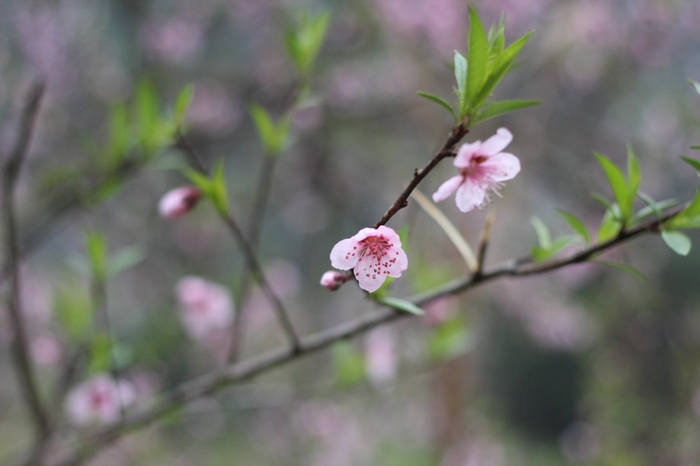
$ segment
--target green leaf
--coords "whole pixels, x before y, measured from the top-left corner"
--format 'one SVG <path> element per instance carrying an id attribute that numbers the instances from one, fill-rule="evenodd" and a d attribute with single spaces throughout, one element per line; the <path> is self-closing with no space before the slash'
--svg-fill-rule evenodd
<path id="1" fill-rule="evenodd" d="M 535 216 L 533 216 L 530 222 L 536 232 L 538 240 L 539 247 L 545 250 L 551 248 L 551 236 L 548 228 L 542 221 L 542 220 Z"/>
<path id="2" fill-rule="evenodd" d="M 211 180 L 211 192 L 210 194 L 211 200 L 217 210 L 223 215 L 228 215 L 228 199 L 225 176 L 224 169 L 224 163 L 223 158 L 219 159 L 214 168 Z"/>
<path id="3" fill-rule="evenodd" d="M 681 156 L 681 159 L 690 165 L 695 169 L 698 176 L 700 176 L 700 161 L 698 161 L 694 159 L 689 157 Z M 690 148 L 696 148 L 700 149 L 700 146 L 694 146 Z"/>
<path id="4" fill-rule="evenodd" d="M 459 118 L 465 117 L 467 110 L 467 100 L 466 96 L 467 78 L 467 69 L 468 67 L 466 58 L 457 51 L 455 49 L 454 56 L 454 67 L 455 77 L 458 85 L 457 92 L 459 106 L 458 110 Z"/>
<path id="5" fill-rule="evenodd" d="M 272 156 L 278 156 L 286 143 L 291 120 L 288 115 L 282 117 L 276 125 L 272 118 L 265 109 L 256 103 L 252 103 L 249 107 L 249 110 L 264 149 L 267 155 Z"/>
<path id="6" fill-rule="evenodd" d="M 85 237 L 86 252 L 90 263 L 93 279 L 100 283 L 104 283 L 107 269 L 107 250 L 105 238 L 100 232 L 96 232 L 87 231 Z"/>
<path id="7" fill-rule="evenodd" d="M 699 95 L 700 93 L 700 83 L 697 82 L 693 80 L 689 80 L 689 82 L 694 88 Z"/>
<path id="8" fill-rule="evenodd" d="M 54 306 L 57 319 L 67 337 L 74 343 L 78 343 L 82 341 L 90 328 L 93 317 L 93 308 L 89 295 L 78 285 L 73 283 L 63 287 L 56 287 L 54 295 Z"/>
<path id="9" fill-rule="evenodd" d="M 113 277 L 133 267 L 141 262 L 147 257 L 140 247 L 136 246 L 132 246 L 121 249 L 113 254 L 109 261 L 107 273 L 109 277 Z"/>
<path id="10" fill-rule="evenodd" d="M 677 201 L 674 199 L 669 199 L 657 202 L 655 202 L 650 196 L 638 191 L 637 195 L 647 206 L 641 209 L 630 218 L 629 225 L 633 226 L 643 219 L 652 214 L 656 214 L 657 218 L 660 218 L 663 210 L 676 205 Z"/>
<path id="11" fill-rule="evenodd" d="M 597 242 L 602 243 L 614 238 L 619 232 L 622 226 L 622 224 L 619 219 L 615 214 L 614 209 L 607 209 L 604 215 L 597 233 Z"/>
<path id="12" fill-rule="evenodd" d="M 351 386 L 363 380 L 365 376 L 365 361 L 361 354 L 357 352 L 349 342 L 345 341 L 339 341 L 332 346 L 331 351 L 335 373 L 335 384 L 339 386 Z"/>
<path id="13" fill-rule="evenodd" d="M 186 86 L 181 90 L 176 99 L 174 109 L 174 118 L 173 120 L 175 128 L 180 128 L 182 124 L 185 114 L 191 103 L 193 96 L 194 92 L 194 88 L 191 84 Z"/>
<path id="14" fill-rule="evenodd" d="M 700 189 L 698 189 L 695 196 L 688 205 L 680 212 L 664 223 L 663 228 L 671 230 L 693 228 L 697 228 L 700 223 Z"/>
<path id="15" fill-rule="evenodd" d="M 534 247 L 531 252 L 532 258 L 537 262 L 543 261 L 555 255 L 565 248 L 578 241 L 578 236 L 572 235 L 568 235 L 559 237 L 552 241 L 551 245 L 547 248 L 538 247 Z"/>
<path id="16" fill-rule="evenodd" d="M 407 312 L 415 315 L 420 316 L 424 315 L 424 311 L 419 307 L 412 303 L 403 299 L 392 297 L 383 297 L 376 300 L 381 304 L 385 305 L 398 310 Z"/>
<path id="17" fill-rule="evenodd" d="M 627 144 L 627 181 L 626 185 L 627 193 L 627 204 L 629 207 L 631 215 L 635 198 L 636 198 L 641 176 L 639 166 L 631 145 Z"/>
<path id="18" fill-rule="evenodd" d="M 533 32 L 530 32 L 518 39 L 505 49 L 499 56 L 490 75 L 486 78 L 477 95 L 471 99 L 471 107 L 478 110 L 484 102 L 490 95 L 493 90 L 500 81 L 508 72 L 514 60 L 522 48 L 529 39 Z"/>
<path id="19" fill-rule="evenodd" d="M 450 112 L 456 122 L 458 118 L 454 111 L 448 102 L 441 98 L 435 95 L 419 91 L 417 93 L 418 95 L 427 99 L 441 106 Z"/>
<path id="20" fill-rule="evenodd" d="M 676 253 L 682 256 L 687 256 L 691 249 L 692 244 L 690 238 L 686 235 L 680 232 L 676 231 L 662 230 L 661 233 L 662 238 L 668 247 Z"/>
<path id="21" fill-rule="evenodd" d="M 136 120 L 138 131 L 138 139 L 143 147 L 145 152 L 149 153 L 153 151 L 156 147 L 159 118 L 158 114 L 159 110 L 159 104 L 157 94 L 151 81 L 143 78 L 138 84 L 135 95 L 136 116 Z"/>
<path id="22" fill-rule="evenodd" d="M 469 66 L 467 76 L 466 96 L 470 103 L 469 107 L 473 106 L 472 99 L 476 96 L 484 81 L 488 57 L 488 44 L 486 34 L 482 23 L 475 9 L 470 4 L 469 9 L 469 28 L 468 51 L 467 61 Z"/>
<path id="23" fill-rule="evenodd" d="M 211 198 L 213 189 L 211 180 L 204 174 L 198 171 L 186 166 L 181 169 L 183 174 L 189 179 L 191 183 L 195 185 L 207 198 Z"/>
<path id="24" fill-rule="evenodd" d="M 472 126 L 502 114 L 532 106 L 537 105 L 541 102 L 537 100 L 505 100 L 507 101 L 492 102 L 486 103 L 476 117 L 472 120 Z"/>
<path id="25" fill-rule="evenodd" d="M 130 138 L 128 116 L 126 106 L 122 104 L 118 104 L 111 107 L 110 124 L 110 135 L 106 150 L 108 167 L 112 167 L 125 156 L 128 148 L 129 138 Z"/>
<path id="26" fill-rule="evenodd" d="M 623 175 L 619 168 L 603 155 L 597 152 L 593 153 L 598 160 L 605 173 L 614 196 L 620 210 L 620 216 L 623 221 L 629 218 L 632 206 L 627 194 L 627 185 Z"/>
<path id="27" fill-rule="evenodd" d="M 615 268 L 629 274 L 644 284 L 647 280 L 646 276 L 635 268 L 627 264 L 616 261 L 610 260 L 600 259 L 596 259 L 592 261 L 594 262 L 603 265 Z"/>
<path id="28" fill-rule="evenodd" d="M 591 198 L 602 204 L 606 209 L 608 209 L 612 210 L 614 205 L 617 208 L 616 204 L 612 203 L 604 196 L 598 193 L 595 192 L 591 194 Z M 619 213 L 619 208 L 618 211 Z"/>
<path id="29" fill-rule="evenodd" d="M 326 12 L 316 16 L 315 17 L 306 12 L 299 16 L 297 23 L 293 29 L 288 29 L 285 35 L 285 44 L 289 55 L 296 67 L 299 73 L 304 77 L 310 71 L 311 67 L 317 56 L 325 37 L 330 18 L 330 14 Z"/>
<path id="30" fill-rule="evenodd" d="M 700 145 L 695 145 L 693 146 L 689 147 L 694 150 L 700 150 Z"/>
<path id="31" fill-rule="evenodd" d="M 591 239 L 589 234 L 583 222 L 573 215 L 563 210 L 557 209 L 557 213 L 567 222 L 571 229 L 583 238 L 587 246 L 589 244 Z"/>

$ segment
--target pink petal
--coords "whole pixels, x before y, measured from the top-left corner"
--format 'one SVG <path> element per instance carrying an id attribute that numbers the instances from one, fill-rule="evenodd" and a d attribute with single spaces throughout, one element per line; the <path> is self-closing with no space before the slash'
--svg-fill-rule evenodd
<path id="1" fill-rule="evenodd" d="M 401 276 L 402 272 L 406 270 L 408 266 L 408 261 L 407 256 L 404 251 L 399 247 L 390 249 L 388 253 L 391 259 L 395 259 L 395 262 L 391 263 L 388 269 L 389 273 L 388 275 L 392 277 L 397 278 Z"/>
<path id="2" fill-rule="evenodd" d="M 496 135 L 491 137 L 481 144 L 481 148 L 480 153 L 491 156 L 497 154 L 510 144 L 513 138 L 513 137 L 509 130 L 505 128 L 499 128 Z"/>
<path id="3" fill-rule="evenodd" d="M 381 225 L 376 231 L 377 234 L 383 236 L 388 242 L 394 246 L 401 247 L 401 241 L 399 235 L 392 228 Z"/>
<path id="4" fill-rule="evenodd" d="M 472 158 L 477 152 L 482 153 L 481 147 L 482 147 L 481 141 L 477 141 L 470 144 L 463 144 L 458 151 L 453 163 L 456 167 L 460 168 L 464 168 L 469 167 Z"/>
<path id="5" fill-rule="evenodd" d="M 489 176 L 493 181 L 498 182 L 509 180 L 515 177 L 519 172 L 521 167 L 519 159 L 515 156 L 509 153 L 499 153 L 489 158 L 481 164 L 482 169 L 487 169 Z"/>
<path id="6" fill-rule="evenodd" d="M 432 196 L 433 201 L 437 203 L 442 201 L 446 199 L 452 195 L 456 191 L 460 184 L 464 181 L 464 177 L 460 175 L 451 178 L 444 182 Z"/>
<path id="7" fill-rule="evenodd" d="M 358 258 L 357 252 L 359 251 L 358 245 L 358 241 L 353 238 L 344 239 L 337 243 L 333 248 L 330 254 L 331 263 L 333 267 L 342 270 L 348 270 L 353 268 L 357 262 Z"/>
<path id="8" fill-rule="evenodd" d="M 463 212 L 467 212 L 481 205 L 484 200 L 486 190 L 484 186 L 474 180 L 473 178 L 467 177 L 464 182 L 457 191 L 455 199 L 458 209 Z"/>
<path id="9" fill-rule="evenodd" d="M 370 293 L 376 291 L 384 282 L 387 275 L 380 273 L 375 273 L 374 270 L 377 266 L 377 261 L 371 256 L 364 256 L 357 264 L 355 268 L 355 275 L 358 281 L 359 287 Z"/>

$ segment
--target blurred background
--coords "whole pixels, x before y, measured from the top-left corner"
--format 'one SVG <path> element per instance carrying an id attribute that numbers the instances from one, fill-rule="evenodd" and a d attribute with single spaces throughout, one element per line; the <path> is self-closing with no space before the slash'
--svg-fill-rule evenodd
<path id="1" fill-rule="evenodd" d="M 75 386 L 97 370 L 76 344 L 90 338 L 71 331 L 71 311 L 90 308 L 90 279 L 86 273 L 85 230 L 103 232 L 109 253 L 130 266 L 108 281 L 106 293 L 118 373 L 136 388 L 137 403 L 149 404 L 157 393 L 223 365 L 228 332 L 208 340 L 195 339 L 184 329 L 174 288 L 184 276 L 198 276 L 227 288 L 247 317 L 243 357 L 285 344 L 272 311 L 257 289 L 239 299 L 243 263 L 236 245 L 210 205 L 204 202 L 181 220 L 161 219 L 156 206 L 164 193 L 188 181 L 174 168 L 183 154 L 167 146 L 157 159 L 101 192 L 91 188 L 103 169 L 114 105 L 131 103 L 139 82 L 151 81 L 165 113 L 183 86 L 193 83 L 195 91 L 186 119 L 188 139 L 210 167 L 223 156 L 232 213 L 247 228 L 265 156 L 246 107 L 256 101 L 276 117 L 286 110 L 298 84 L 293 64 L 285 52 L 284 33 L 303 10 L 331 13 L 327 36 L 310 78 L 311 93 L 292 113 L 291 142 L 276 165 L 260 242 L 260 260 L 298 328 L 307 334 L 362 315 L 373 307 L 352 283 L 332 294 L 318 284 L 333 244 L 376 222 L 418 168 L 443 144 L 452 122 L 446 111 L 416 95 L 418 89 L 452 99 L 452 54 L 466 49 L 467 2 L 460 0 L 149 0 L 5 0 L 0 3 L 0 153 L 7 154 L 13 145 L 23 99 L 34 76 L 44 76 L 48 85 L 32 149 L 17 190 L 21 237 L 34 246 L 22 269 L 24 303 L 37 375 L 48 398 L 66 366 L 76 361 Z M 585 464 L 592 465 L 691 465 L 700 463 L 700 254 L 676 257 L 658 237 L 649 235 L 611 253 L 609 257 L 632 264 L 649 278 L 645 284 L 618 270 L 583 264 L 537 278 L 500 281 L 426 307 L 427 315 L 382 328 L 192 404 L 161 423 L 125 439 L 93 459 L 94 465 L 332 465 L 473 466 Z M 623 165 L 627 142 L 636 149 L 642 172 L 641 191 L 657 199 L 691 199 L 698 177 L 678 158 L 700 142 L 700 99 L 686 79 L 700 80 L 700 3 L 692 0 L 483 0 L 474 4 L 487 25 L 505 13 L 507 42 L 535 29 L 514 70 L 496 91 L 496 98 L 540 99 L 543 104 L 479 124 L 466 140 L 486 139 L 503 125 L 515 135 L 508 150 L 520 158 L 523 170 L 491 205 L 496 212 L 488 263 L 527 255 L 536 238 L 529 218 L 538 216 L 557 234 L 569 233 L 555 207 L 577 214 L 594 232 L 605 209 L 589 194 L 611 194 L 591 151 L 599 151 Z M 397 230 L 407 225 L 409 270 L 393 284 L 392 293 L 404 297 L 466 274 L 466 267 L 441 229 L 413 203 L 388 224 Z M 11 460 L 29 443 L 30 424 L 16 384 L 9 349 L 12 335 L 3 312 L 0 333 L 0 458 Z M 439 206 L 473 245 L 477 242 L 486 213 L 461 214 L 451 198 Z M 444 162 L 419 188 L 430 195 L 455 169 Z M 68 208 L 53 201 L 68 193 L 78 200 Z"/>

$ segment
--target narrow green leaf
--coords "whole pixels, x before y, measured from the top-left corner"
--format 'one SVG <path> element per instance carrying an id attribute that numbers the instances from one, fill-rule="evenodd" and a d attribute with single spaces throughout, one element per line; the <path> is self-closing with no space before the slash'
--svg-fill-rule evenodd
<path id="1" fill-rule="evenodd" d="M 643 283 L 647 282 L 647 277 L 642 273 L 635 268 L 627 264 L 616 261 L 600 259 L 596 259 L 592 261 L 594 262 L 603 265 L 615 268 L 629 274 L 638 280 Z"/>
<path id="2" fill-rule="evenodd" d="M 138 246 L 132 246 L 121 249 L 113 254 L 109 261 L 107 273 L 109 277 L 113 277 L 133 267 L 143 261 L 146 257 L 146 256 L 142 249 Z"/>
<path id="3" fill-rule="evenodd" d="M 182 124 L 185 114 L 191 103 L 194 93 L 194 88 L 191 84 L 186 86 L 181 90 L 176 99 L 174 109 L 174 124 L 175 128 L 180 128 Z"/>
<path id="4" fill-rule="evenodd" d="M 551 236 L 548 228 L 542 221 L 542 220 L 535 216 L 533 216 L 530 222 L 536 232 L 540 248 L 546 250 L 551 247 Z"/>
<path id="5" fill-rule="evenodd" d="M 138 139 L 146 152 L 150 152 L 155 149 L 158 127 L 158 120 L 159 104 L 157 94 L 151 81 L 147 79 L 142 79 L 138 85 L 135 94 L 136 117 L 138 132 Z"/>
<path id="6" fill-rule="evenodd" d="M 110 371 L 111 361 L 110 353 L 111 349 L 110 340 L 108 336 L 102 333 L 94 335 L 90 346 L 89 353 L 88 374 L 95 374 Z"/>
<path id="7" fill-rule="evenodd" d="M 456 122 L 458 118 L 450 104 L 443 99 L 435 95 L 419 91 L 417 93 L 418 95 L 427 99 L 441 106 L 450 112 Z"/>
<path id="8" fill-rule="evenodd" d="M 392 308 L 419 316 L 424 315 L 424 311 L 419 307 L 412 303 L 403 299 L 392 297 L 386 297 L 378 298 L 377 302 Z"/>
<path id="9" fill-rule="evenodd" d="M 467 76 L 467 88 L 466 95 L 469 102 L 469 108 L 475 103 L 471 100 L 476 96 L 484 81 L 488 57 L 488 44 L 486 34 L 482 23 L 475 9 L 470 4 L 469 9 L 469 27 L 468 52 L 467 61 L 469 65 Z"/>
<path id="10" fill-rule="evenodd" d="M 280 154 L 286 142 L 291 121 L 288 115 L 281 118 L 279 122 L 275 124 L 272 118 L 265 109 L 256 103 L 252 103 L 249 107 L 249 110 L 264 149 L 267 155 L 272 156 L 276 156 Z"/>
<path id="11" fill-rule="evenodd" d="M 507 100 L 503 101 L 486 103 L 476 117 L 472 120 L 472 126 L 505 113 L 532 106 L 537 105 L 541 102 L 537 100 Z"/>
<path id="12" fill-rule="evenodd" d="M 668 247 L 676 253 L 682 256 L 687 256 L 691 249 L 692 244 L 690 238 L 686 235 L 678 231 L 662 230 L 661 233 L 662 238 Z"/>
<path id="13" fill-rule="evenodd" d="M 612 209 L 614 204 L 609 201 L 606 197 L 599 193 L 595 192 L 591 194 L 591 198 L 595 200 L 601 204 L 607 209 Z"/>
<path id="14" fill-rule="evenodd" d="M 490 95 L 493 90 L 500 81 L 507 73 L 521 49 L 529 39 L 532 33 L 530 32 L 518 39 L 505 49 L 499 56 L 493 70 L 484 82 L 477 95 L 471 99 L 471 106 L 475 109 L 479 109 Z"/>
<path id="15" fill-rule="evenodd" d="M 532 248 L 531 253 L 533 259 L 537 262 L 541 262 L 555 255 L 565 248 L 580 240 L 577 235 L 565 235 L 557 238 L 553 240 L 548 248 L 544 248 L 536 246 Z"/>
<path id="16" fill-rule="evenodd" d="M 84 338 L 91 326 L 93 315 L 93 308 L 89 295 L 77 284 L 71 284 L 64 287 L 56 287 L 54 295 L 54 307 L 58 321 L 66 335 L 73 343 L 81 342 Z"/>
<path id="17" fill-rule="evenodd" d="M 365 375 L 365 365 L 364 358 L 353 347 L 348 341 L 340 341 L 332 345 L 331 352 L 335 374 L 335 384 L 342 387 L 354 385 L 364 379 Z"/>
<path id="18" fill-rule="evenodd" d="M 455 77 L 458 85 L 457 92 L 459 106 L 458 110 L 459 118 L 465 117 L 467 109 L 466 106 L 467 101 L 466 97 L 467 75 L 467 61 L 465 57 L 455 50 L 454 59 L 454 67 Z"/>
<path id="19" fill-rule="evenodd" d="M 211 200 L 218 211 L 222 214 L 228 214 L 228 199 L 225 176 L 224 169 L 224 163 L 223 158 L 220 158 L 214 167 L 211 182 L 212 189 L 211 194 Z"/>
<path id="20" fill-rule="evenodd" d="M 293 28 L 289 28 L 285 34 L 285 43 L 288 54 L 297 68 L 298 72 L 303 76 L 309 72 L 313 63 L 317 56 L 325 37 L 331 14 L 325 13 L 313 16 L 305 12 L 298 18 L 297 23 Z"/>
<path id="21" fill-rule="evenodd" d="M 693 80 L 689 80 L 689 82 L 694 88 L 699 95 L 700 93 L 700 83 L 697 82 Z"/>
<path id="22" fill-rule="evenodd" d="M 615 237 L 619 232 L 622 227 L 622 223 L 620 221 L 615 215 L 613 209 L 607 209 L 604 215 L 597 233 L 597 242 L 602 243 L 611 239 Z"/>
<path id="23" fill-rule="evenodd" d="M 700 150 L 700 145 L 695 145 L 693 146 L 689 147 L 694 150 Z"/>
<path id="24" fill-rule="evenodd" d="M 700 189 L 698 189 L 695 196 L 688 205 L 680 212 L 664 223 L 664 228 L 672 230 L 678 229 L 697 228 L 697 226 L 700 221 Z"/>
<path id="25" fill-rule="evenodd" d="M 110 118 L 110 135 L 106 150 L 108 166 L 113 166 L 124 157 L 127 151 L 130 136 L 129 129 L 128 113 L 125 105 L 121 104 L 112 106 Z"/>
<path id="26" fill-rule="evenodd" d="M 189 167 L 182 167 L 182 172 L 190 181 L 193 184 L 207 197 L 211 197 L 213 188 L 211 180 L 205 175 Z"/>
<path id="27" fill-rule="evenodd" d="M 586 244 L 586 245 L 590 244 L 590 236 L 583 222 L 573 215 L 563 210 L 557 209 L 557 213 L 567 222 L 571 229 L 583 238 Z"/>
<path id="28" fill-rule="evenodd" d="M 696 174 L 700 177 L 700 161 L 694 159 L 689 157 L 681 156 L 681 159 L 687 163 L 696 170 Z M 697 146 L 698 149 L 700 149 L 700 146 Z M 690 147 L 693 148 L 695 147 Z"/>
<path id="29" fill-rule="evenodd" d="M 629 223 L 631 227 L 643 219 L 652 214 L 656 214 L 657 218 L 660 218 L 663 211 L 676 205 L 677 201 L 674 199 L 669 199 L 657 202 L 647 195 L 641 192 L 638 192 L 638 196 L 648 205 L 641 209 L 630 218 Z"/>
<path id="30" fill-rule="evenodd" d="M 107 255 L 106 242 L 104 237 L 100 232 L 92 231 L 87 231 L 85 235 L 85 245 L 88 258 L 90 262 L 93 279 L 99 282 L 103 282 L 106 276 L 107 264 Z"/>
<path id="31" fill-rule="evenodd" d="M 595 151 L 594 154 L 604 171 L 616 201 L 620 209 L 620 216 L 623 221 L 630 217 L 632 205 L 627 195 L 627 185 L 623 175 L 619 168 L 603 155 Z"/>
<path id="32" fill-rule="evenodd" d="M 627 205 L 629 206 L 631 215 L 631 213 L 634 201 L 637 196 L 637 192 L 641 176 L 639 166 L 631 145 L 627 144 L 627 181 L 626 185 L 627 189 Z"/>

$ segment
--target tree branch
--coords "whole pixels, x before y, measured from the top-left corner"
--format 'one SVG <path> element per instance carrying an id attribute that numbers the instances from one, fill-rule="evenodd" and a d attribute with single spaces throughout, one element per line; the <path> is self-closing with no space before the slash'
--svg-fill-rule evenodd
<path id="1" fill-rule="evenodd" d="M 14 203 L 14 193 L 22 165 L 26 157 L 34 130 L 40 103 L 45 87 L 43 82 L 35 82 L 32 86 L 23 111 L 18 137 L 13 150 L 3 167 L 3 219 L 5 234 L 5 250 L 6 264 L 4 268 L 7 272 L 9 284 L 8 309 L 14 334 L 12 345 L 13 358 L 20 385 L 20 390 L 31 413 L 35 425 L 38 443 L 49 435 L 49 417 L 45 410 L 39 395 L 29 354 L 29 344 L 24 319 L 21 308 L 20 289 L 20 252 L 17 237 L 16 215 Z"/>
<path id="2" fill-rule="evenodd" d="M 59 466 L 66 466 L 79 464 L 104 446 L 116 440 L 126 433 L 144 427 L 188 402 L 236 383 L 247 380 L 280 366 L 316 352 L 342 340 L 362 334 L 380 325 L 413 315 L 391 308 L 382 308 L 352 321 L 346 322 L 301 339 L 299 348 L 296 352 L 286 348 L 280 348 L 229 366 L 217 372 L 205 375 L 176 387 L 170 394 L 152 408 L 128 417 L 122 425 L 104 428 L 93 435 L 84 438 L 74 457 Z M 658 232 L 663 224 L 679 213 L 683 207 L 679 207 L 654 220 L 631 229 L 622 231 L 615 238 L 580 251 L 567 257 L 533 265 L 529 257 L 505 262 L 488 271 L 465 278 L 454 280 L 433 291 L 415 296 L 408 300 L 419 307 L 446 296 L 465 292 L 477 286 L 506 276 L 517 277 L 541 274 L 581 262 L 626 242 L 644 233 Z"/>

